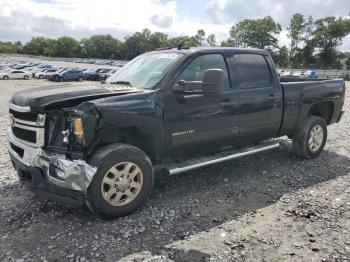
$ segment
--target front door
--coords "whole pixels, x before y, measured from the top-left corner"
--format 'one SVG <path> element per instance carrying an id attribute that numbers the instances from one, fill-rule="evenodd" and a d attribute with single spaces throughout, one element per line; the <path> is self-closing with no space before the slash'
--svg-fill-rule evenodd
<path id="1" fill-rule="evenodd" d="M 224 94 L 210 97 L 199 94 L 193 94 L 179 95 L 170 90 L 166 95 L 164 101 L 164 115 L 166 136 L 168 148 L 167 149 L 169 155 L 173 156 L 179 154 L 180 157 L 185 151 L 187 156 L 193 153 L 205 154 L 209 151 L 216 151 L 220 146 L 220 142 L 224 141 L 231 138 L 238 133 L 237 115 L 238 97 L 236 91 L 231 84 L 230 78 L 228 73 L 226 59 L 222 54 L 201 54 L 188 61 L 187 65 L 177 79 L 176 82 L 181 80 L 190 81 L 201 81 L 205 71 L 209 69 L 218 68 L 223 70 L 225 78 L 224 85 Z M 186 85 L 186 91 L 201 91 L 201 86 L 197 84 Z"/>

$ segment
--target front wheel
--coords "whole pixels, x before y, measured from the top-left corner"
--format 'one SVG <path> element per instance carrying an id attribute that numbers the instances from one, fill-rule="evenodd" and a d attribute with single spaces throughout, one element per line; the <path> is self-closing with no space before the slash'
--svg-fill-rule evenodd
<path id="1" fill-rule="evenodd" d="M 3 76 L 4 81 L 5 80 L 8 80 L 9 78 L 9 77 L 5 75 L 6 76 Z"/>
<path id="2" fill-rule="evenodd" d="M 78 80 L 78 82 L 82 82 L 84 80 L 83 77 L 79 77 Z"/>
<path id="3" fill-rule="evenodd" d="M 28 80 L 29 78 L 26 74 L 24 77 L 24 80 Z"/>
<path id="4" fill-rule="evenodd" d="M 137 148 L 129 145 L 121 144 L 114 144 L 105 147 L 97 151 L 89 162 L 92 166 L 97 167 L 97 171 L 88 189 L 87 196 L 87 202 L 88 206 L 92 211 L 105 218 L 115 218 L 127 215 L 131 213 L 141 206 L 150 194 L 152 188 L 154 176 L 152 164 L 150 160 L 144 152 Z"/>
<path id="5" fill-rule="evenodd" d="M 293 147 L 296 154 L 301 157 L 309 159 L 318 157 L 322 152 L 326 142 L 327 136 L 327 126 L 324 119 L 320 117 L 316 116 L 310 116 L 305 122 L 302 128 L 294 135 L 293 140 Z"/>

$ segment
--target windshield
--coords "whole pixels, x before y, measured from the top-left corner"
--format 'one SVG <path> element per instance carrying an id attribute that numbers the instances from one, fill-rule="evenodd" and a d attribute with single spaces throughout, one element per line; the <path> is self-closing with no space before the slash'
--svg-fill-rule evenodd
<path id="1" fill-rule="evenodd" d="M 175 64 L 184 54 L 171 52 L 168 53 L 149 53 L 138 56 L 123 67 L 110 77 L 108 78 L 107 83 L 112 84 L 123 84 L 138 88 L 151 89 L 155 87 L 163 77 Z"/>

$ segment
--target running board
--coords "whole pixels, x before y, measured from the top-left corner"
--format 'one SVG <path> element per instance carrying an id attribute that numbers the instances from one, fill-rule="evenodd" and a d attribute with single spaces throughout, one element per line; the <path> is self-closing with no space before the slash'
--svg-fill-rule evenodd
<path id="1" fill-rule="evenodd" d="M 277 148 L 280 147 L 279 142 L 273 141 L 275 142 L 266 142 L 253 147 L 246 148 L 244 149 L 232 150 L 224 152 L 211 156 L 202 157 L 188 160 L 180 163 L 173 163 L 168 165 L 164 165 L 162 168 L 166 171 L 171 175 L 180 173 L 210 165 L 226 161 L 261 152 Z"/>

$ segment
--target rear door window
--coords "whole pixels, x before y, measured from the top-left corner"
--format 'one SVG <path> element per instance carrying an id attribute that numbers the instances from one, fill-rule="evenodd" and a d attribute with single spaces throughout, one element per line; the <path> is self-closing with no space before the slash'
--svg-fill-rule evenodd
<path id="1" fill-rule="evenodd" d="M 238 79 L 237 81 L 241 89 L 252 88 L 259 88 L 271 86 L 271 74 L 270 69 L 265 58 L 261 55 L 257 54 L 237 54 L 233 56 L 234 62 L 238 75 Z"/>

